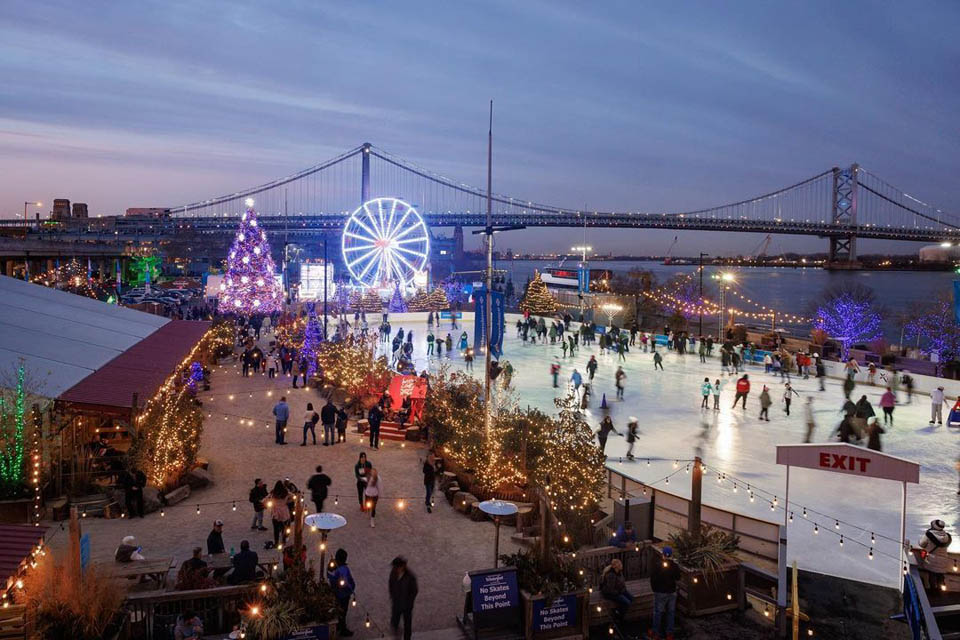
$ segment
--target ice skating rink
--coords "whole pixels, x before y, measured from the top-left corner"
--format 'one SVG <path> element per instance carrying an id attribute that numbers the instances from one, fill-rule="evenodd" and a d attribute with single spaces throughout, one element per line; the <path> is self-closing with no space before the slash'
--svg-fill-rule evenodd
<path id="1" fill-rule="evenodd" d="M 664 371 L 654 371 L 652 355 L 634 347 L 621 364 L 627 375 L 624 401 L 615 400 L 614 374 L 618 365 L 616 354 L 600 355 L 596 346 L 580 349 L 575 357 L 563 358 L 559 345 L 522 343 L 508 322 L 503 358 L 513 364 L 513 401 L 554 412 L 553 399 L 569 391 L 569 379 L 575 367 L 587 379 L 586 362 L 595 353 L 599 362 L 587 419 L 596 427 L 603 415 L 599 406 L 604 393 L 617 431 L 624 432 L 628 416 L 638 416 L 641 434 L 634 450 L 636 461 L 620 460 L 628 448 L 625 439 L 612 434 L 607 445 L 608 465 L 639 481 L 652 483 L 674 472 L 673 460 L 700 455 L 708 469 L 703 485 L 703 502 L 750 516 L 782 523 L 785 469 L 775 464 L 775 444 L 802 443 L 805 430 L 802 404 L 813 394 L 816 424 L 814 442 L 827 442 L 839 423 L 843 401 L 841 380 L 829 379 L 821 393 L 815 379 L 793 377 L 792 385 L 801 397 L 794 397 L 790 416 L 785 415 L 781 399 L 784 387 L 779 378 L 763 373 L 763 366 L 751 365 L 747 370 L 752 386 L 746 409 L 732 409 L 736 376 L 722 376 L 717 356 L 702 364 L 696 354 L 681 355 L 662 350 Z M 900 567 L 894 558 L 898 555 L 900 484 L 798 468 L 791 472 L 791 507 L 795 518 L 788 528 L 788 561 L 796 559 L 800 568 L 892 586 L 898 585 Z M 928 425 L 930 407 L 929 396 L 914 396 L 913 403 L 896 406 L 893 425 L 883 437 L 883 451 L 921 464 L 921 483 L 908 488 L 906 537 L 916 543 L 932 518 L 943 519 L 958 540 L 957 449 L 960 431 Z M 413 330 L 417 370 L 438 371 L 442 363 L 435 357 L 426 357 L 426 323 L 393 323 L 393 329 Z M 700 410 L 700 387 L 705 377 L 724 380 L 719 411 Z M 884 387 L 858 384 L 851 397 L 855 400 L 865 393 L 882 421 L 878 403 Z M 446 320 L 434 332 L 439 339 L 451 333 L 455 346 L 465 328 L 472 344 L 473 322 L 462 323 L 454 331 Z M 742 485 L 735 494 L 731 481 L 716 483 L 716 470 L 749 482 L 757 497 L 752 503 Z M 689 497 L 689 476 L 681 472 L 666 486 L 661 482 L 654 485 Z M 761 385 L 768 385 L 773 402 L 768 422 L 758 420 Z M 561 362 L 560 389 L 553 389 L 548 367 L 555 358 Z M 462 371 L 464 362 L 456 347 L 449 360 L 445 351 L 442 364 Z M 482 379 L 484 362 L 478 356 L 472 374 Z M 835 527 L 835 518 L 863 528 Z M 776 510 L 770 511 L 770 495 L 779 496 Z M 802 518 L 803 506 L 808 507 L 808 518 Z M 646 457 L 666 459 L 647 463 Z M 872 545 L 875 558 L 867 557 Z"/>

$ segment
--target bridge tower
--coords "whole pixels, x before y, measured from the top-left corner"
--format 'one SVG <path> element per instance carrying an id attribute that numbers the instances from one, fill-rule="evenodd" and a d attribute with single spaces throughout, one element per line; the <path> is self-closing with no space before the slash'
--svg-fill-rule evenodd
<path id="1" fill-rule="evenodd" d="M 852 230 L 848 233 L 837 236 L 831 236 L 827 268 L 832 269 L 856 269 L 860 266 L 856 256 L 856 240 L 858 185 L 858 164 L 854 164 L 850 167 L 843 169 L 833 167 L 832 223 L 837 226 L 842 226 Z"/>
<path id="2" fill-rule="evenodd" d="M 362 151 L 361 155 L 362 159 L 361 176 L 361 204 L 367 202 L 370 198 L 370 161 L 371 143 L 365 142 L 362 146 Z"/>

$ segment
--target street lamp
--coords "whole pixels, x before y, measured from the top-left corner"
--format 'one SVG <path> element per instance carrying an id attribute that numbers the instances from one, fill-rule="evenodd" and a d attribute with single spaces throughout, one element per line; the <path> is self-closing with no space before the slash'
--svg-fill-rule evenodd
<path id="1" fill-rule="evenodd" d="M 38 207 L 38 208 L 42 206 L 42 201 L 29 202 L 31 201 L 24 201 L 24 220 L 26 223 L 27 217 L 27 210 L 28 206 L 32 205 Z"/>
<path id="2" fill-rule="evenodd" d="M 729 287 L 723 283 L 730 282 L 735 282 L 735 277 L 733 273 L 727 272 L 722 272 L 711 276 L 714 279 L 721 280 L 720 289 L 720 302 L 718 322 L 718 340 L 722 342 L 723 338 L 723 323 L 724 313 L 725 291 Z"/>
<path id="3" fill-rule="evenodd" d="M 572 246 L 571 251 L 580 252 L 581 254 L 581 261 L 579 264 L 579 270 L 586 272 L 587 265 L 587 252 L 592 251 L 592 247 L 586 245 Z M 588 286 L 588 281 L 586 277 L 581 278 L 581 276 L 578 272 L 578 295 L 580 310 L 580 320 L 583 321 L 584 303 L 584 285 Z"/>

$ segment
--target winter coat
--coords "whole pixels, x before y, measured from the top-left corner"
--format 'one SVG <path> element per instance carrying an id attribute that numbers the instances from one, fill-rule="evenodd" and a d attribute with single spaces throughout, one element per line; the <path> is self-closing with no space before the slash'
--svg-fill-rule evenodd
<path id="1" fill-rule="evenodd" d="M 709 396 L 712 390 L 712 385 L 708 382 L 704 382 L 701 386 L 701 392 L 703 396 Z"/>
<path id="2" fill-rule="evenodd" d="M 768 389 L 764 389 L 761 393 L 759 397 L 761 408 L 766 409 L 770 407 L 772 402 Z"/>

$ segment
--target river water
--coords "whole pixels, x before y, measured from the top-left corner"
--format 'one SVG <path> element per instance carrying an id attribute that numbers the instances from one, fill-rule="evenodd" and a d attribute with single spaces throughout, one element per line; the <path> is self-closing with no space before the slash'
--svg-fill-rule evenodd
<path id="1" fill-rule="evenodd" d="M 884 311 L 883 329 L 890 343 L 899 343 L 901 326 L 895 314 L 913 310 L 941 295 L 952 295 L 952 281 L 958 276 L 950 272 L 893 271 L 862 271 L 842 272 L 811 268 L 773 267 L 724 267 L 706 266 L 704 276 L 705 298 L 716 300 L 716 294 L 708 275 L 721 271 L 734 273 L 735 281 L 732 287 L 746 297 L 784 313 L 799 315 L 809 315 L 816 300 L 825 290 L 838 285 L 859 284 L 871 287 Z M 667 265 L 653 261 L 595 261 L 590 263 L 591 268 L 608 269 L 616 273 L 625 273 L 634 268 L 651 271 L 655 274 L 658 283 L 663 283 L 675 276 L 696 273 L 697 265 Z M 494 267 L 508 271 L 519 293 L 535 270 L 558 266 L 558 261 L 514 260 L 498 260 Z M 734 306 L 748 310 L 760 311 L 731 297 Z M 577 262 L 568 260 L 563 266 L 575 268 Z"/>

